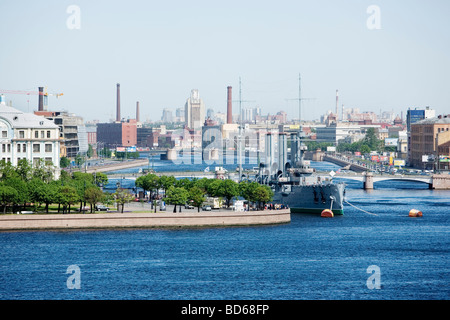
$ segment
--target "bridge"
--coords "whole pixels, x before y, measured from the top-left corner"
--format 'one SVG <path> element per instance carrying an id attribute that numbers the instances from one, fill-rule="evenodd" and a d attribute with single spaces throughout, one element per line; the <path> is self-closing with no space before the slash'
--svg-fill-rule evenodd
<path id="1" fill-rule="evenodd" d="M 408 181 L 419 182 L 423 183 L 428 184 L 430 189 L 441 190 L 450 190 L 450 175 L 446 174 L 424 175 L 391 175 L 387 174 L 383 175 L 375 175 L 371 172 L 364 172 L 361 174 L 356 173 L 352 174 L 339 174 L 334 177 L 336 178 L 340 178 L 360 181 L 363 182 L 363 188 L 367 190 L 373 188 L 374 183 L 381 181 Z"/>
<path id="2" fill-rule="evenodd" d="M 351 173 L 347 174 L 339 174 L 333 177 L 336 178 L 340 178 L 359 181 L 363 182 L 364 186 L 364 189 L 373 189 L 373 184 L 377 182 L 384 181 L 406 181 L 419 182 L 423 183 L 428 184 L 431 188 L 433 184 L 433 176 L 413 175 L 391 175 L 387 174 L 383 175 L 375 175 L 369 172 L 365 172 L 361 174 L 356 173 L 352 174 Z"/>

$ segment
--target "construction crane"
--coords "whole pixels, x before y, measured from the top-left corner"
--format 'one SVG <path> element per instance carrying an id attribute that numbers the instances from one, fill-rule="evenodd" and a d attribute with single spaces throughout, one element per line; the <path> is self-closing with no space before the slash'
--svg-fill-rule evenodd
<path id="1" fill-rule="evenodd" d="M 58 98 L 63 95 L 65 94 L 61 93 L 48 93 L 47 88 L 48 87 L 45 87 L 45 91 L 32 91 L 14 90 L 4 90 L 0 89 L 0 93 L 9 94 L 17 94 L 32 95 L 36 95 L 51 96 L 55 96 Z"/>
<path id="2" fill-rule="evenodd" d="M 14 90 L 6 90 L 0 89 L 0 94 L 21 94 L 30 96 L 31 95 L 37 95 L 42 96 L 42 102 L 40 97 L 39 102 L 40 107 L 38 108 L 46 109 L 48 104 L 48 96 L 54 96 L 57 98 L 64 95 L 63 93 L 48 93 L 47 88 L 48 87 L 39 87 L 39 91 L 34 91 Z M 28 99 L 28 103 L 29 105 L 29 101 Z M 44 110 L 40 110 L 38 111 L 42 111 Z"/>

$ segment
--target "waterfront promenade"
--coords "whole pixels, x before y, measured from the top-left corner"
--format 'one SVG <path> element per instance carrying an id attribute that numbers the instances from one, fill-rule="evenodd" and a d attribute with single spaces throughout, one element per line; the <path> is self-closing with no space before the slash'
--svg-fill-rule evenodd
<path id="1" fill-rule="evenodd" d="M 171 211 L 159 212 L 155 213 L 148 210 L 141 212 L 136 210 L 131 212 L 117 213 L 53 214 L 9 214 L 0 216 L 0 231 L 50 230 L 98 229 L 104 229 L 113 228 L 117 229 L 124 228 L 193 228 L 216 227 L 245 226 L 271 225 L 291 223 L 290 209 L 278 210 L 250 211 L 238 212 L 229 210 L 211 211 L 203 211 L 197 212 L 197 209 L 183 210 L 183 212 L 174 213 Z"/>

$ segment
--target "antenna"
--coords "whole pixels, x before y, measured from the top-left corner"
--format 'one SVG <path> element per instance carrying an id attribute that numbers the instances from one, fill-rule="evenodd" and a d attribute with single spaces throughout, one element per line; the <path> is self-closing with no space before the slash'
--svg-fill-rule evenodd
<path id="1" fill-rule="evenodd" d="M 302 98 L 301 93 L 301 75 L 299 72 L 299 83 L 298 94 L 298 98 L 294 99 L 286 99 L 286 101 L 290 101 L 295 100 L 293 101 L 298 101 L 299 105 L 299 124 L 301 124 L 301 115 L 302 103 L 300 103 L 304 100 L 316 100 L 316 98 Z"/>
<path id="2" fill-rule="evenodd" d="M 256 101 L 252 101 L 242 100 L 242 98 L 241 77 L 239 77 L 239 100 L 236 102 L 239 102 L 239 134 L 238 141 L 239 161 L 239 181 L 243 180 L 242 179 L 242 144 L 241 146 L 242 138 L 242 125 L 243 121 L 242 116 L 242 103 L 245 102 L 254 102 Z"/>

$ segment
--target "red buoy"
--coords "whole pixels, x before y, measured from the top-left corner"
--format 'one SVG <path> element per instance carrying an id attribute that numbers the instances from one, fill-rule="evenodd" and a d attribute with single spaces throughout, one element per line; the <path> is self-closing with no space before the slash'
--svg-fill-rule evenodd
<path id="1" fill-rule="evenodd" d="M 334 213 L 330 210 L 328 209 L 326 209 L 321 212 L 321 217 L 329 218 L 333 218 L 334 217 Z"/>
<path id="2" fill-rule="evenodd" d="M 420 211 L 415 209 L 411 209 L 413 210 L 410 210 L 409 215 L 409 217 L 422 217 L 423 215 L 424 214 Z"/>

